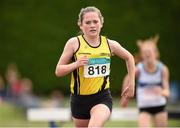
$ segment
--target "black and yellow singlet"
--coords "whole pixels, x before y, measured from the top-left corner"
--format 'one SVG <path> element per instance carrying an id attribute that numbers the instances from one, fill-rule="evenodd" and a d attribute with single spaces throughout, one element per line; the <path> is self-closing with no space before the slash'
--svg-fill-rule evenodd
<path id="1" fill-rule="evenodd" d="M 102 36 L 100 36 L 100 42 L 99 46 L 95 47 L 93 47 L 89 44 L 88 43 L 83 36 L 84 35 L 81 35 L 77 37 L 79 42 L 79 47 L 76 52 L 75 52 L 73 57 L 73 61 L 76 61 L 79 57 L 83 56 L 87 56 L 88 58 L 88 65 L 78 68 L 72 72 L 70 89 L 71 87 L 71 93 L 77 95 L 89 95 L 94 94 L 102 90 L 109 88 L 109 78 L 111 57 L 111 53 L 108 42 L 106 37 Z"/>

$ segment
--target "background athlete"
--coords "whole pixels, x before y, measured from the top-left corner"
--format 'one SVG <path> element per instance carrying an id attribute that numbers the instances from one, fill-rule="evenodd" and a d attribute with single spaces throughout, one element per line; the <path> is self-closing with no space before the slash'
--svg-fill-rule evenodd
<path id="1" fill-rule="evenodd" d="M 155 126 L 158 127 L 163 127 L 167 126 L 168 118 L 167 111 L 165 110 L 166 104 L 166 100 L 169 96 L 170 95 L 169 88 L 169 72 L 167 66 L 162 63 L 159 59 L 159 52 L 157 47 L 157 43 L 159 38 L 159 36 L 155 36 L 155 37 L 149 39 L 143 40 L 138 40 L 137 43 L 140 53 L 139 52 L 140 56 L 135 56 L 138 57 L 134 60 L 141 61 L 136 64 L 136 69 L 137 89 L 137 105 L 139 109 L 139 126 L 142 127 L 150 127 L 151 125 L 151 120 L 152 120 Z M 128 81 L 127 75 L 124 80 L 125 85 Z M 128 101 L 128 99 L 126 99 L 126 104 Z"/>

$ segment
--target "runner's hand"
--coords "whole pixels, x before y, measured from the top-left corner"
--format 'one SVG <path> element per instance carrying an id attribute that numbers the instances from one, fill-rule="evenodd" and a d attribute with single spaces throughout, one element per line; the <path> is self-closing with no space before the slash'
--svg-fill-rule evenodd
<path id="1" fill-rule="evenodd" d="M 130 86 L 128 86 L 124 88 L 121 94 L 122 98 L 124 96 L 130 98 L 132 98 L 134 95 L 134 87 Z"/>
<path id="2" fill-rule="evenodd" d="M 81 56 L 83 57 L 78 58 L 76 62 L 77 63 L 77 67 L 79 67 L 84 66 L 88 64 L 88 58 L 85 56 Z"/>
<path id="3" fill-rule="evenodd" d="M 120 106 L 123 107 L 127 107 L 130 99 L 128 97 L 124 96 L 122 96 L 120 102 Z"/>

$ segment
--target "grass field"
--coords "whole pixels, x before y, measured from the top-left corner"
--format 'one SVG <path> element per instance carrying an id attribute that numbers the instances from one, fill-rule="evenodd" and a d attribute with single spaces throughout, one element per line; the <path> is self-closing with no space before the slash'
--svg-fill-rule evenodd
<path id="1" fill-rule="evenodd" d="M 48 122 L 31 122 L 27 121 L 25 111 L 24 111 L 21 109 L 8 104 L 0 104 L 0 127 L 38 127 L 47 127 L 49 126 Z M 137 122 L 135 121 L 108 121 L 105 126 L 108 127 L 137 127 Z M 169 123 L 168 126 L 171 127 L 180 127 L 180 120 L 174 120 L 170 119 L 168 123 Z M 70 122 L 57 122 L 57 125 L 60 127 L 72 127 L 74 126 L 72 121 L 68 121 Z"/>

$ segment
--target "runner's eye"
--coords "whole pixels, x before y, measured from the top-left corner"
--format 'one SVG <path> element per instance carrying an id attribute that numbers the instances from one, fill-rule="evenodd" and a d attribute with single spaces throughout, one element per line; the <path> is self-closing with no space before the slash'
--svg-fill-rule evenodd
<path id="1" fill-rule="evenodd" d="M 88 22 L 84 22 L 89 25 L 90 23 L 91 25 L 91 21 L 86 21 Z"/>
<path id="2" fill-rule="evenodd" d="M 98 20 L 93 20 L 93 23 L 96 24 L 98 23 Z"/>

